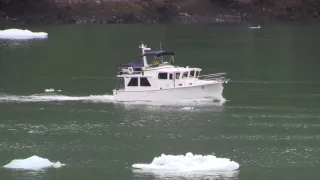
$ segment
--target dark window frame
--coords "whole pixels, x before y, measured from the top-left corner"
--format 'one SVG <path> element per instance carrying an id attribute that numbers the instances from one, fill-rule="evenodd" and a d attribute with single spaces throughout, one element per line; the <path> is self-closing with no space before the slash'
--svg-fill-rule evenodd
<path id="1" fill-rule="evenodd" d="M 175 73 L 175 75 L 176 79 L 180 79 L 180 77 L 181 73 L 179 72 Z M 177 77 L 177 75 L 178 75 L 178 76 Z"/>
<path id="2" fill-rule="evenodd" d="M 189 72 L 187 71 L 186 73 L 185 71 L 182 75 L 182 79 L 187 79 L 188 77 Z M 186 76 L 185 77 L 185 75 L 186 75 Z"/>
<path id="3" fill-rule="evenodd" d="M 165 80 L 169 79 L 168 78 L 168 73 L 166 72 L 159 72 L 158 77 L 158 79 Z"/>
<path id="4" fill-rule="evenodd" d="M 173 73 L 169 73 L 169 79 L 172 80 L 173 78 Z"/>
<path id="5" fill-rule="evenodd" d="M 129 81 L 127 85 L 127 86 L 134 87 L 138 87 L 139 86 L 139 82 L 138 77 L 132 77 Z M 137 80 L 136 81 L 136 82 L 133 81 Z"/>
<path id="6" fill-rule="evenodd" d="M 196 71 L 195 76 L 195 77 L 199 77 L 200 73 L 200 71 Z"/>
<path id="7" fill-rule="evenodd" d="M 148 79 L 149 78 L 144 77 L 140 77 L 140 86 L 145 87 L 150 87 L 151 85 Z"/>
<path id="8" fill-rule="evenodd" d="M 193 71 L 190 71 L 190 73 L 189 77 L 191 78 L 195 77 L 195 70 L 191 70 Z"/>

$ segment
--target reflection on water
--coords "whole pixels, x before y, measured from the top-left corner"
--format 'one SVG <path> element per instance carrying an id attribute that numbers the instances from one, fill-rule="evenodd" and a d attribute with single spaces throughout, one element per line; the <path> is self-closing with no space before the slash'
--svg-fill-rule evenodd
<path id="1" fill-rule="evenodd" d="M 30 170 L 6 169 L 2 169 L 0 172 L 0 174 L 2 170 L 3 171 L 10 172 L 11 176 L 11 178 L 16 179 L 31 180 L 35 180 L 44 178 L 48 172 L 48 170 L 47 169 L 43 170 L 34 171 Z M 10 179 L 9 177 L 8 179 Z"/>
<path id="2" fill-rule="evenodd" d="M 0 39 L 0 48 L 15 49 L 15 48 L 28 47 L 33 46 L 31 45 L 35 44 L 40 41 L 44 41 L 43 40 L 39 39 L 25 40 L 21 39 L 21 40 L 18 39 L 14 40 L 8 40 Z"/>
<path id="3" fill-rule="evenodd" d="M 161 101 L 155 102 L 138 101 L 134 102 L 124 102 L 124 104 L 129 105 L 150 105 L 154 106 L 171 105 L 176 105 L 193 106 L 201 106 L 205 105 L 212 106 L 221 106 L 226 102 L 224 101 L 214 101 L 211 99 L 205 99 L 205 98 L 203 99 L 187 100 L 177 101 L 159 102 Z"/>
<path id="4" fill-rule="evenodd" d="M 131 102 L 119 103 L 116 105 L 127 110 L 132 110 L 136 109 L 140 111 L 142 110 L 145 111 L 165 111 L 169 112 L 170 111 L 189 112 L 193 112 L 204 111 L 208 110 L 216 112 L 220 112 L 223 110 L 223 106 L 225 103 L 225 101 L 220 101 L 214 102 L 211 100 L 196 100 L 192 101 L 185 101 L 165 102 Z"/>
<path id="5" fill-rule="evenodd" d="M 133 177 L 139 179 L 159 179 L 164 180 L 168 179 L 173 180 L 181 180 L 179 179 L 192 180 L 196 179 L 205 180 L 236 180 L 238 179 L 239 171 L 225 172 L 182 172 L 184 173 L 179 172 L 175 172 L 169 171 L 171 172 L 163 171 L 146 171 L 135 169 L 133 171 Z"/>

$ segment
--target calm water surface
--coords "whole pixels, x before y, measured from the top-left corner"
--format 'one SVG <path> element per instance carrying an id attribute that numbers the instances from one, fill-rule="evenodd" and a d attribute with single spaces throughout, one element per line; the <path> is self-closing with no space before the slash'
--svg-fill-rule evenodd
<path id="1" fill-rule="evenodd" d="M 4 180 L 73 179 L 77 180 L 98 179 L 135 179 L 139 180 L 162 179 L 179 179 L 272 180 L 276 179 L 297 180 L 311 180 L 320 178 L 320 68 L 320 27 L 308 25 L 300 26 L 266 26 L 258 30 L 251 30 L 246 26 L 212 25 L 203 26 L 183 25 L 176 26 L 148 25 L 109 25 L 107 26 L 72 26 L 28 27 L 34 31 L 44 31 L 49 33 L 49 38 L 45 40 L 19 41 L 0 40 L 0 167 L 15 159 L 26 158 L 34 155 L 67 164 L 63 168 L 38 171 L 0 169 L 0 177 Z M 115 85 L 116 66 L 130 61 L 140 62 L 138 46 L 141 40 L 155 49 L 159 49 L 160 40 L 163 49 L 176 51 L 176 63 L 183 66 L 195 66 L 203 68 L 203 73 L 226 72 L 233 81 L 225 86 L 224 96 L 227 101 L 223 103 L 203 102 L 195 102 L 184 104 L 160 104 L 114 103 L 111 93 Z M 231 173 L 186 175 L 176 175 L 137 171 L 130 168 L 134 163 L 149 163 L 156 157 L 165 154 L 180 155 L 188 152 L 205 155 L 214 154 L 218 157 L 228 158 L 240 164 L 239 171 Z M 53 88 L 62 92 L 45 94 L 44 89 Z M 188 106 L 194 107 L 193 111 L 181 109 Z"/>

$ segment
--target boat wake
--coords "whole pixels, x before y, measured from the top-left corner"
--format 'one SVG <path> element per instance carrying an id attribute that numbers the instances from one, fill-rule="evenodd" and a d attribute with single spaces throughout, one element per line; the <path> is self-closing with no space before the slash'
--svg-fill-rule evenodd
<path id="1" fill-rule="evenodd" d="M 207 104 L 208 105 L 223 105 L 226 101 L 225 99 L 215 100 L 209 98 L 193 99 L 189 100 L 173 101 L 169 101 L 165 102 L 159 101 L 160 102 L 154 101 L 117 101 L 115 100 L 113 95 L 106 94 L 104 95 L 99 95 L 77 96 L 72 96 L 64 95 L 60 93 L 59 94 L 54 92 L 48 91 L 50 93 L 45 93 L 29 95 L 15 95 L 4 93 L 0 93 L 0 103 L 29 102 L 76 102 L 76 101 L 80 102 L 103 103 L 114 103 L 130 105 L 151 105 L 155 106 L 168 105 L 183 105 L 188 106 L 203 105 Z"/>
<path id="2" fill-rule="evenodd" d="M 56 94 L 52 93 L 48 94 L 49 93 L 42 94 L 38 94 L 25 96 L 17 95 L 6 94 L 0 93 L 0 102 L 51 102 L 58 101 L 56 102 L 70 101 L 78 101 L 97 102 L 113 102 L 115 98 L 111 95 L 98 95 L 80 96 L 69 96 Z"/>

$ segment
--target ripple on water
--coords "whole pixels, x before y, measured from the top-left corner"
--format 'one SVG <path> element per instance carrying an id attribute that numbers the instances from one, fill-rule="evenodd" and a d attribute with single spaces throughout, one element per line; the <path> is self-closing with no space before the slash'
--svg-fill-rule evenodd
<path id="1" fill-rule="evenodd" d="M 133 175 L 134 179 L 151 179 L 156 178 L 154 179 L 169 180 L 192 180 L 196 179 L 207 180 L 238 180 L 239 176 L 239 171 L 229 172 L 212 172 L 188 173 L 179 173 L 181 174 L 166 172 L 147 172 L 140 170 L 135 170 L 137 169 L 133 170 Z"/>
<path id="2" fill-rule="evenodd" d="M 221 140 L 243 140 L 258 141 L 262 140 L 273 141 L 284 140 L 288 141 L 297 140 L 320 140 L 320 135 L 228 135 L 222 135 L 218 136 L 212 138 L 214 139 Z"/>
<path id="3" fill-rule="evenodd" d="M 301 123 L 280 123 L 282 122 L 277 123 L 273 123 L 263 122 L 265 123 L 259 122 L 251 122 L 253 123 L 248 123 L 247 126 L 260 127 L 277 127 L 287 129 L 293 129 L 291 128 L 298 129 L 302 129 L 319 128 L 320 126 L 320 124 Z"/>
<path id="4" fill-rule="evenodd" d="M 278 146 L 276 147 L 268 146 L 263 147 L 259 147 L 241 148 L 234 149 L 234 152 L 226 154 L 226 156 L 233 154 L 234 158 L 241 156 L 243 160 L 243 166 L 250 166 L 271 167 L 286 167 L 291 166 L 289 167 L 296 166 L 315 167 L 320 165 L 318 158 L 320 151 L 320 147 L 306 147 L 302 146 L 288 147 L 282 147 Z"/>
<path id="5" fill-rule="evenodd" d="M 92 135 L 101 135 L 104 131 L 105 133 L 109 129 L 108 124 L 101 123 L 91 124 L 93 123 L 75 124 L 76 123 L 68 124 L 49 124 L 45 125 L 37 124 L 39 125 L 25 124 L 2 124 L 0 127 L 1 132 L 10 132 L 14 134 L 21 134 L 25 133 L 39 135 L 45 135 L 43 134 L 52 135 L 64 135 L 70 133 L 80 133 Z"/>
<path id="6" fill-rule="evenodd" d="M 234 118 L 238 118 L 245 119 L 243 118 L 250 119 L 259 119 L 263 118 L 264 119 L 312 119 L 320 119 L 320 116 L 318 115 L 313 115 L 299 114 L 289 115 L 273 114 L 264 115 L 266 114 L 251 115 L 247 114 L 244 115 L 234 114 L 230 116 Z"/>

